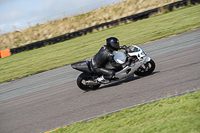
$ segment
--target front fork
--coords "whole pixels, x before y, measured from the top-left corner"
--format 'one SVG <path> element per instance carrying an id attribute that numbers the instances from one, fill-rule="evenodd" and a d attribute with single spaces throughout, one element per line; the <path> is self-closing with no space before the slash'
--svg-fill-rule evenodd
<path id="1" fill-rule="evenodd" d="M 151 58 L 147 56 L 142 58 L 146 58 L 144 59 L 143 60 L 143 64 L 141 65 L 143 69 L 146 69 L 145 64 L 151 60 Z"/>

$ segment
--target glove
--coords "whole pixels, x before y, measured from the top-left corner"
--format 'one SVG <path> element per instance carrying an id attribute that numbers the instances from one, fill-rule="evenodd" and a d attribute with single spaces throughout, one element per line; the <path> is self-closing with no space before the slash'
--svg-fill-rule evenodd
<path id="1" fill-rule="evenodd" d="M 119 48 L 121 49 L 125 49 L 129 48 L 125 45 L 124 45 Z"/>

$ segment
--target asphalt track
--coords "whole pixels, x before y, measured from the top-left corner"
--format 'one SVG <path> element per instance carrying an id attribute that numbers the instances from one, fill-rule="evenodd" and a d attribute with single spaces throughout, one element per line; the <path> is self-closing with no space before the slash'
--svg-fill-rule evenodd
<path id="1" fill-rule="evenodd" d="M 123 81 L 106 85 L 95 91 L 84 92 L 77 87 L 75 82 L 76 78 L 80 72 L 71 69 L 70 66 L 66 66 L 31 76 L 13 81 L 0 84 L 0 133 L 36 133 L 46 131 L 84 119 L 103 114 L 134 105 L 147 101 L 164 97 L 171 94 L 179 93 L 198 88 L 200 88 L 200 29 L 199 29 L 178 35 L 169 37 L 159 40 L 141 45 L 140 46 L 149 56 L 153 58 L 156 63 L 156 67 L 155 71 L 152 75 L 145 77 L 140 77 L 136 76 Z"/>

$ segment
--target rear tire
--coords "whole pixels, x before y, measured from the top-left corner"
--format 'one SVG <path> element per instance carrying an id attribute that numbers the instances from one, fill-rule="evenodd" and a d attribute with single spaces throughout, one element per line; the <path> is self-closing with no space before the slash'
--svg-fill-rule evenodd
<path id="1" fill-rule="evenodd" d="M 139 76 L 145 76 L 149 75 L 154 71 L 155 67 L 155 62 L 151 59 L 150 61 L 145 64 L 144 64 L 146 68 L 145 70 L 143 67 L 137 68 L 139 69 L 135 72 L 133 73 Z"/>
<path id="2" fill-rule="evenodd" d="M 85 81 L 90 80 L 92 80 L 92 77 L 89 75 L 85 73 L 81 73 L 78 77 L 77 80 L 77 84 L 79 88 L 85 91 L 94 90 L 99 88 L 100 84 L 96 85 L 88 86 L 90 85 L 85 84 Z"/>

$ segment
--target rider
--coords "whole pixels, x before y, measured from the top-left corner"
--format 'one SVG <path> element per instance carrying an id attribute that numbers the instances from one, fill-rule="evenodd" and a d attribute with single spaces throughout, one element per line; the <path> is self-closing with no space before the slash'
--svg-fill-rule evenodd
<path id="1" fill-rule="evenodd" d="M 110 37 L 106 39 L 106 45 L 102 46 L 98 53 L 94 56 L 92 57 L 91 62 L 91 67 L 93 71 L 94 72 L 103 75 L 97 79 L 100 82 L 109 82 L 110 79 L 114 78 L 115 72 L 114 70 L 110 70 L 105 68 L 105 65 L 109 62 L 110 62 L 112 66 L 116 68 L 117 70 L 121 69 L 120 70 L 125 66 L 123 65 L 129 65 L 130 63 L 130 61 L 128 61 L 124 64 L 120 64 L 115 62 L 113 52 L 123 48 L 124 48 L 125 50 L 126 46 L 120 47 L 119 42 L 119 40 L 115 37 Z"/>

